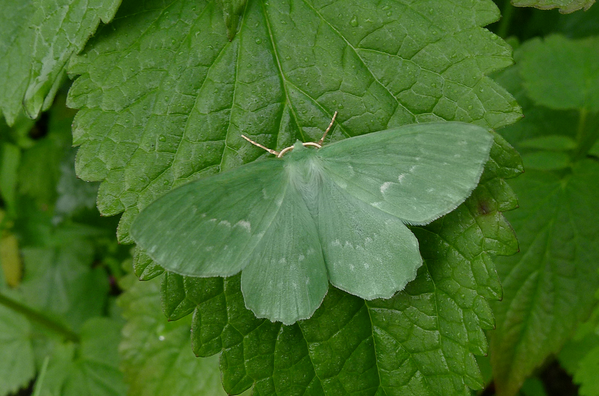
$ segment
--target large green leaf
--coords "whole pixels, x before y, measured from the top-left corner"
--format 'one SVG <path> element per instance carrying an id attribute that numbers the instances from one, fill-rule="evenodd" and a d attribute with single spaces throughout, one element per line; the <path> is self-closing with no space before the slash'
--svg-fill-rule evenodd
<path id="1" fill-rule="evenodd" d="M 469 395 L 468 387 L 481 389 L 483 382 L 472 354 L 484 354 L 488 346 L 482 330 L 493 327 L 493 318 L 485 298 L 499 299 L 501 291 L 489 254 L 513 254 L 518 248 L 511 229 L 497 210 L 511 210 L 517 202 L 500 177 L 509 177 L 522 171 L 517 156 L 499 137 L 481 184 L 470 199 L 454 212 L 424 228 L 412 228 L 418 237 L 425 264 L 421 269 L 416 280 L 390 300 L 365 301 L 332 288 L 319 309 L 311 319 L 289 326 L 258 319 L 245 307 L 237 276 L 223 280 L 219 278 L 185 278 L 168 272 L 163 282 L 163 303 L 169 319 L 178 319 L 194 310 L 192 344 L 197 355 L 206 356 L 222 351 L 221 365 L 226 392 L 239 393 L 253 384 L 256 394 L 291 394 L 328 395 L 347 394 L 361 391 L 366 394 L 407 395 Z"/>
<path id="2" fill-rule="evenodd" d="M 30 332 L 31 328 L 30 324 L 23 316 L 12 311 L 10 309 L 0 305 L 0 395 L 2 396 L 16 392 L 20 387 L 25 387 L 35 374 L 35 369 L 31 335 Z"/>
<path id="3" fill-rule="evenodd" d="M 122 359 L 121 367 L 125 374 L 125 379 L 129 386 L 129 395 L 173 396 L 178 395 L 226 395 L 222 389 L 217 357 L 205 358 L 195 358 L 189 346 L 191 322 L 190 318 L 176 322 L 167 322 L 160 310 L 160 289 L 157 281 L 145 282 L 137 282 L 134 276 L 123 278 L 121 285 L 127 290 L 119 297 L 119 304 L 123 309 L 123 316 L 127 319 L 119 349 Z"/>
<path id="4" fill-rule="evenodd" d="M 66 74 L 66 65 L 71 57 L 82 49 L 88 39 L 95 31 L 102 20 L 105 24 L 111 20 L 120 4 L 120 0 L 26 0 L 22 1 L 2 0 L 0 4 L 1 11 L 0 16 L 0 69 L 0 110 L 11 125 L 24 106 L 30 117 L 37 117 L 40 111 L 49 107 L 59 87 L 64 81 Z"/>
<path id="5" fill-rule="evenodd" d="M 404 124 L 442 119 L 466 121 L 493 127 L 509 124 L 520 116 L 515 100 L 485 75 L 511 63 L 510 47 L 481 27 L 499 18 L 492 1 L 379 2 L 371 1 L 248 1 L 235 38 L 228 42 L 221 9 L 211 2 L 172 1 L 124 2 L 111 28 L 101 29 L 81 56 L 72 61 L 69 72 L 80 75 L 69 92 L 69 104 L 80 109 L 74 124 L 75 144 L 80 145 L 76 171 L 83 179 L 102 181 L 98 198 L 99 208 L 104 215 L 123 213 L 118 233 L 121 242 L 130 242 L 129 225 L 140 209 L 177 185 L 252 161 L 264 153 L 242 140 L 241 134 L 253 135 L 269 147 L 281 149 L 297 140 L 318 140 L 336 109 L 340 120 L 331 137 L 335 140 Z M 255 384 L 255 394 L 341 394 L 362 391 L 373 394 L 464 395 L 483 384 L 472 353 L 485 354 L 486 342 L 482 329 L 492 327 L 492 316 L 485 298 L 498 298 L 501 292 L 489 254 L 508 254 L 517 250 L 512 231 L 499 212 L 515 207 L 515 197 L 503 179 L 521 172 L 521 165 L 513 149 L 498 137 L 482 183 L 464 206 L 425 229 L 416 229 L 427 264 L 413 285 L 392 300 L 368 303 L 333 289 L 315 318 L 290 328 L 257 319 L 245 307 L 236 279 L 189 279 L 167 274 L 163 288 L 163 303 L 172 320 L 194 311 L 194 350 L 205 357 L 223 351 L 221 363 L 226 391 L 238 393 Z M 135 264 L 136 272 L 147 279 L 161 272 L 141 251 Z"/>

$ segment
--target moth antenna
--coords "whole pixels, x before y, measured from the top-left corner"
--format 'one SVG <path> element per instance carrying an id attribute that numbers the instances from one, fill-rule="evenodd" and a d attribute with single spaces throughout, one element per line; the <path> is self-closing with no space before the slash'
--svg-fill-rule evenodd
<path id="1" fill-rule="evenodd" d="M 330 123 L 322 137 L 317 143 L 318 144 L 322 146 L 323 143 L 328 133 L 332 127 L 335 121 L 336 117 L 338 113 L 336 110 L 335 112 Z"/>
<path id="2" fill-rule="evenodd" d="M 265 150 L 271 154 L 278 156 L 279 156 L 279 153 L 276 151 L 268 148 L 250 139 L 244 135 L 241 135 L 242 139 L 243 138 L 252 144 L 256 146 Z"/>

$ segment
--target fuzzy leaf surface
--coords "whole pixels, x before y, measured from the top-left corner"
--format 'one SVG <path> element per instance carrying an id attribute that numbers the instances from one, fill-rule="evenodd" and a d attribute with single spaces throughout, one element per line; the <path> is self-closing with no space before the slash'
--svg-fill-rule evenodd
<path id="1" fill-rule="evenodd" d="M 58 89 L 66 77 L 66 66 L 70 58 L 81 50 L 89 38 L 96 30 L 100 22 L 109 23 L 122 0 L 31 0 L 19 1 L 3 0 L 0 4 L 2 11 L 0 15 L 0 51 L 3 55 L 0 59 L 0 92 L 0 110 L 4 115 L 8 123 L 12 124 L 23 106 L 31 118 L 37 117 L 40 111 L 49 107 Z"/>

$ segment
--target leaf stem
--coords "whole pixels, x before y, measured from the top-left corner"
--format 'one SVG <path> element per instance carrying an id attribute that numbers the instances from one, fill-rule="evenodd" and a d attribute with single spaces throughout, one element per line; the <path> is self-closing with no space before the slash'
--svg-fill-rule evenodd
<path id="1" fill-rule="evenodd" d="M 506 0 L 505 4 L 502 11 L 502 15 L 499 27 L 497 31 L 497 35 L 505 39 L 509 31 L 515 8 L 516 7 L 512 6 L 510 1 Z"/>
<path id="2" fill-rule="evenodd" d="M 73 342 L 79 343 L 80 339 L 79 335 L 69 328 L 61 323 L 58 322 L 42 313 L 35 310 L 1 293 L 0 294 L 0 304 L 5 306 L 23 315 L 31 321 L 39 324 Z"/>

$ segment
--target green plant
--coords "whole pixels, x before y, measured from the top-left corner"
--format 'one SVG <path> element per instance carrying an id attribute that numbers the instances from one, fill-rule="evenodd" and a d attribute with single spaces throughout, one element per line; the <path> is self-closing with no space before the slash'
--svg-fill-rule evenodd
<path id="1" fill-rule="evenodd" d="M 0 108 L 7 123 L 0 128 L 0 194 L 2 198 L 0 296 L 0 396 L 25 388 L 35 395 L 125 395 L 224 394 L 219 379 L 227 393 L 334 395 L 467 395 L 484 388 L 499 395 L 542 394 L 543 383 L 533 380 L 553 357 L 582 384 L 581 395 L 596 395 L 597 330 L 595 293 L 599 288 L 599 232 L 596 197 L 599 193 L 599 92 L 597 8 L 589 1 L 535 1 L 518 4 L 571 11 L 588 8 L 570 15 L 517 9 L 506 2 L 485 0 L 380 1 L 346 0 L 150 1 L 4 0 L 0 24 Z M 299 141 L 318 141 L 334 110 L 340 112 L 332 141 L 411 123 L 462 121 L 498 130 L 480 184 L 462 206 L 428 226 L 413 227 L 424 262 L 415 280 L 391 299 L 366 301 L 331 287 L 322 305 L 310 319 L 288 326 L 255 317 L 244 305 L 239 274 L 228 278 L 187 278 L 164 270 L 136 247 L 130 259 L 130 227 L 139 211 L 176 186 L 257 160 L 263 154 L 241 139 L 241 133 L 261 137 L 261 143 L 278 150 Z M 489 336 L 492 374 L 485 379 L 478 366 L 485 367 Z"/>

